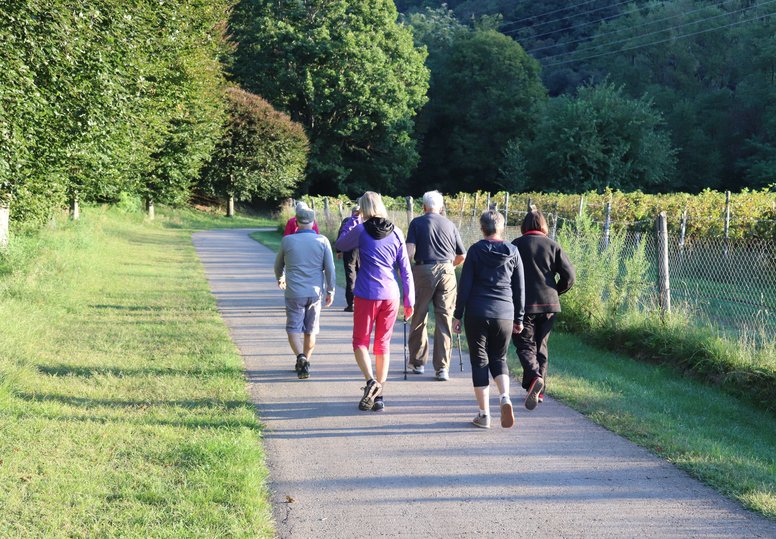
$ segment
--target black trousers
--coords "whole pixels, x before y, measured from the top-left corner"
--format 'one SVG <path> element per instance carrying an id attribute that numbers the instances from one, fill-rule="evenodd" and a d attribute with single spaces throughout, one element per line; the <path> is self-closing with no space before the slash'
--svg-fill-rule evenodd
<path id="1" fill-rule="evenodd" d="M 512 339 L 517 351 L 518 356 L 523 369 L 522 387 L 528 389 L 534 378 L 542 377 L 546 384 L 548 365 L 548 339 L 555 320 L 555 313 L 539 313 L 537 314 L 526 314 L 523 321 L 524 329 L 520 334 L 514 335 Z"/>
<path id="2" fill-rule="evenodd" d="M 355 283 L 359 266 L 359 252 L 357 248 L 356 250 L 344 252 L 342 257 L 344 266 L 346 286 L 345 291 L 346 302 L 348 306 L 352 307 L 354 302 L 353 290 Z"/>
<path id="3" fill-rule="evenodd" d="M 506 359 L 510 336 L 512 332 L 513 324 L 512 320 L 491 319 L 472 316 L 465 314 L 464 319 L 464 324 L 472 369 L 472 378 L 474 387 L 486 387 L 490 384 L 489 373 L 493 378 L 503 374 L 508 375 L 508 368 Z"/>

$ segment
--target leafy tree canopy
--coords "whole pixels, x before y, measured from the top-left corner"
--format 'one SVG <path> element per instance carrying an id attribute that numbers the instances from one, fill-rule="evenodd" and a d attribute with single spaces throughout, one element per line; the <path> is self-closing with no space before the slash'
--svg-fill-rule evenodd
<path id="1" fill-rule="evenodd" d="M 631 99 L 625 96 L 621 88 L 609 82 L 580 88 L 578 97 L 561 96 L 548 102 L 537 130 L 537 136 L 527 149 L 530 177 L 537 188 L 564 192 L 568 191 L 614 189 L 659 191 L 670 185 L 674 173 L 675 157 L 668 135 L 663 129 L 663 119 L 648 99 Z"/>
<path id="2" fill-rule="evenodd" d="M 408 20 L 417 30 L 417 39 L 428 46 L 431 70 L 430 101 L 418 118 L 418 128 L 422 158 L 415 183 L 438 186 L 448 191 L 496 188 L 504 150 L 510 140 L 526 140 L 532 135 L 535 118 L 536 105 L 545 100 L 546 94 L 539 77 L 539 65 L 513 40 L 491 29 L 483 28 L 471 29 L 456 23 L 450 13 L 443 10 L 430 10 L 409 16 Z"/>
<path id="3" fill-rule="evenodd" d="M 288 116 L 275 110 L 270 104 L 260 97 L 237 88 L 229 88 L 226 93 L 229 114 L 223 137 L 217 146 L 212 160 L 207 167 L 204 175 L 206 189 L 217 195 L 234 197 L 239 200 L 283 198 L 290 195 L 302 179 L 307 162 L 308 142 L 302 126 L 290 120 Z"/>
<path id="4" fill-rule="evenodd" d="M 232 72 L 243 87 L 264 97 L 304 126 L 311 140 L 311 153 L 305 190 L 324 193 L 358 193 L 369 187 L 386 192 L 401 191 L 418 158 L 412 133 L 415 113 L 425 103 L 428 80 L 424 51 L 414 47 L 410 30 L 397 23 L 398 14 L 392 0 L 367 0 L 359 2 L 340 0 L 312 0 L 304 2 L 245 0 L 235 9 L 231 30 L 238 45 Z"/>

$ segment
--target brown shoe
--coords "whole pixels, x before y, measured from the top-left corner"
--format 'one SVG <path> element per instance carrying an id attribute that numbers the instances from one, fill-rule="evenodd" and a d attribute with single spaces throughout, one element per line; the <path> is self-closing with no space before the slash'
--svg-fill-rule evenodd
<path id="1" fill-rule="evenodd" d="M 502 428 L 510 428 L 514 425 L 515 421 L 512 404 L 508 396 L 503 396 L 500 403 L 501 415 L 501 424 Z"/>
<path id="2" fill-rule="evenodd" d="M 528 393 L 525 400 L 525 408 L 529 410 L 535 409 L 538 404 L 539 400 L 539 396 L 542 392 L 544 388 L 544 380 L 540 377 L 535 377 L 528 389 Z"/>

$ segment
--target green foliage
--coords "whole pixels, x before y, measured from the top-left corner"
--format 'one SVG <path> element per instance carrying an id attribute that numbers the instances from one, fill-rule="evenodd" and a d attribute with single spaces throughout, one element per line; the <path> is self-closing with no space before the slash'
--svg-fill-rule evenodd
<path id="1" fill-rule="evenodd" d="M 504 151 L 508 144 L 521 143 L 532 135 L 536 105 L 545 100 L 545 91 L 539 78 L 539 66 L 516 42 L 494 30 L 483 27 L 472 30 L 455 23 L 449 13 L 441 10 L 411 15 L 408 20 L 417 30 L 416 38 L 429 49 L 428 63 L 431 68 L 430 101 L 418 117 L 418 136 L 421 141 L 421 162 L 413 182 L 454 191 L 473 188 L 492 189 L 498 185 L 499 170 L 507 166 Z"/>
<path id="2" fill-rule="evenodd" d="M 529 200 L 546 214 L 555 214 L 566 220 L 575 221 L 581 198 L 584 202 L 585 213 L 599 224 L 604 221 L 606 203 L 612 203 L 611 218 L 613 222 L 623 224 L 637 230 L 653 230 L 655 217 L 661 212 L 667 212 L 669 230 L 676 232 L 680 230 L 682 214 L 687 211 L 686 235 L 689 241 L 694 237 L 721 237 L 723 233 L 726 195 L 722 192 L 706 190 L 696 195 L 685 193 L 661 194 L 646 194 L 639 191 L 629 192 L 606 190 L 602 192 L 591 191 L 579 194 L 571 194 L 536 192 L 524 192 L 510 195 L 510 214 L 509 221 L 513 223 L 522 219 Z M 776 238 L 776 190 L 771 188 L 754 191 L 746 190 L 731 194 L 731 225 L 729 233 L 731 239 L 750 237 Z M 447 211 L 457 216 L 462 210 L 465 215 L 473 214 L 475 199 L 483 211 L 485 207 L 486 193 L 478 192 L 477 194 L 461 193 L 445 197 Z M 506 192 L 492 193 L 492 199 L 503 210 Z"/>
<path id="3" fill-rule="evenodd" d="M 207 188 L 212 192 L 224 196 L 233 196 L 238 200 L 281 198 L 290 195 L 302 178 L 307 162 L 308 142 L 302 126 L 290 120 L 288 116 L 277 111 L 265 100 L 248 92 L 235 88 L 229 88 L 226 93 L 229 111 L 229 117 L 222 140 L 218 143 L 211 162 L 207 167 L 204 175 Z"/>
<path id="4" fill-rule="evenodd" d="M 428 72 L 423 64 L 424 52 L 414 47 L 410 30 L 397 23 L 397 13 L 392 0 L 371 0 L 360 2 L 314 0 L 302 3 L 265 0 L 245 0 L 235 9 L 231 27 L 237 48 L 232 71 L 241 86 L 263 97 L 304 126 L 311 141 L 311 155 L 304 189 L 322 193 L 346 192 L 353 194 L 378 186 L 388 192 L 399 190 L 417 162 L 415 143 L 411 136 L 414 116 L 426 99 Z"/>
<path id="5" fill-rule="evenodd" d="M 85 201 L 117 199 L 122 192 L 141 194 L 161 201 L 178 202 L 187 200 L 188 189 L 218 139 L 223 121 L 223 105 L 219 95 L 223 80 L 219 58 L 224 52 L 223 23 L 230 0 L 126 3 L 113 0 L 99 0 L 88 4 L 59 1 L 22 0 L 9 3 L 0 10 L 0 56 L 3 60 L 0 75 L 0 198 L 13 198 L 12 217 L 15 227 L 23 222 L 42 223 L 71 197 Z"/>
<path id="6" fill-rule="evenodd" d="M 527 150 L 530 175 L 534 185 L 544 190 L 566 191 L 570 185 L 585 190 L 598 190 L 607 188 L 630 190 L 639 189 L 658 190 L 669 182 L 674 173 L 675 157 L 667 134 L 661 130 L 662 122 L 660 114 L 653 109 L 650 101 L 646 99 L 633 100 L 624 96 L 621 89 L 610 83 L 580 88 L 578 98 L 563 96 L 549 101 L 541 117 L 536 137 Z"/>

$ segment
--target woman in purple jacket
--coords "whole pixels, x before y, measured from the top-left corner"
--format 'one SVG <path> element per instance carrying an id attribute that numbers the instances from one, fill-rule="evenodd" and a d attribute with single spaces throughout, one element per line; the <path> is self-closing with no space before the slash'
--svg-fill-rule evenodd
<path id="1" fill-rule="evenodd" d="M 403 232 L 387 219 L 387 212 L 379 194 L 368 191 L 357 201 L 362 215 L 352 217 L 344 225 L 335 246 L 338 251 L 349 251 L 359 248 L 360 266 L 353 293 L 354 302 L 353 348 L 357 363 L 367 383 L 359 406 L 359 410 L 383 411 L 385 406 L 382 393 L 388 374 L 390 359 L 390 341 L 399 307 L 400 293 L 394 274 L 394 268 L 398 263 L 404 296 L 404 314 L 405 320 L 412 316 L 414 301 L 414 285 Z M 376 365 L 376 378 L 373 374 L 372 365 L 368 350 L 373 328 L 375 333 L 373 349 Z"/>

